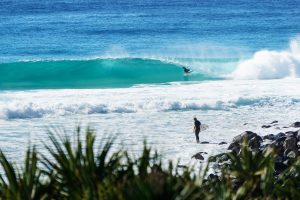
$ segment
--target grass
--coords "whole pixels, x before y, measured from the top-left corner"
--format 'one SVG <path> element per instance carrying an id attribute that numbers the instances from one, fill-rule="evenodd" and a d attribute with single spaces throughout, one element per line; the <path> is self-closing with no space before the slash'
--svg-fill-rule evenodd
<path id="1" fill-rule="evenodd" d="M 139 156 L 134 158 L 128 154 L 126 150 L 112 152 L 113 138 L 97 147 L 95 143 L 95 135 L 92 130 L 88 129 L 83 132 L 78 127 L 75 141 L 61 134 L 49 133 L 50 144 L 43 144 L 48 151 L 47 155 L 38 153 L 35 147 L 29 147 L 22 167 L 17 166 L 7 159 L 4 153 L 0 150 L 0 163 L 3 172 L 0 176 L 0 199 L 24 200 L 29 199 L 70 199 L 75 200 L 79 199 L 90 200 L 99 199 L 104 200 L 143 199 L 172 199 L 176 200 L 195 199 L 300 199 L 300 160 L 296 158 L 292 165 L 278 176 L 274 176 L 275 155 L 271 149 L 263 152 L 254 152 L 248 149 L 246 144 L 244 144 L 240 155 L 226 153 L 229 159 L 228 164 L 223 164 L 218 175 L 209 175 L 208 170 L 210 163 L 201 170 L 190 168 L 182 168 L 171 162 L 165 164 L 158 152 L 152 150 L 145 143 L 143 150 Z M 85 138 L 80 140 L 83 133 Z"/>

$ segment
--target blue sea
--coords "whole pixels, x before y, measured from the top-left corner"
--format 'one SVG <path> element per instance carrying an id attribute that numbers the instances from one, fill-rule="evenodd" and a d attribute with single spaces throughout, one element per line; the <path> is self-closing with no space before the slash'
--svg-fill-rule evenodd
<path id="1" fill-rule="evenodd" d="M 175 160 L 179 158 L 188 163 L 192 154 L 202 150 L 212 153 L 225 150 L 226 146 L 213 145 L 222 141 L 230 142 L 233 136 L 248 128 L 265 135 L 268 131 L 260 129 L 261 124 L 277 120 L 284 126 L 299 119 L 300 103 L 299 81 L 300 71 L 300 2 L 291 0 L 283 1 L 257 1 L 235 0 L 195 1 L 191 0 L 171 1 L 144 0 L 112 1 L 53 0 L 49 1 L 25 0 L 1 0 L 0 5 L 0 145 L 11 157 L 16 158 L 23 152 L 29 140 L 38 145 L 45 139 L 48 126 L 60 127 L 70 134 L 76 125 L 90 126 L 96 130 L 99 139 L 114 135 L 118 138 L 116 143 L 137 152 L 141 147 L 144 139 L 156 148 L 162 151 L 168 159 Z M 200 140 L 208 141 L 212 144 L 197 145 L 192 131 L 193 116 L 197 116 L 201 121 L 210 127 L 201 134 Z M 184 74 L 182 67 L 187 67 L 193 71 L 189 75 Z M 274 127 L 271 131 L 280 131 Z"/>

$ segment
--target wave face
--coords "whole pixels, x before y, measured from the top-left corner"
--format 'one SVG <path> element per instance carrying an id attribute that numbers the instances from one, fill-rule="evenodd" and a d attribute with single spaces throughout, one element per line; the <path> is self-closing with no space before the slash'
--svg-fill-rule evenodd
<path id="1" fill-rule="evenodd" d="M 7 63 L 0 64 L 0 74 L 5 76 L 0 76 L 0 89 L 27 89 L 60 88 L 97 88 L 128 87 L 137 84 L 160 83 L 164 83 L 176 81 L 193 80 L 209 80 L 214 78 L 206 75 L 195 73 L 187 77 L 184 76 L 182 66 L 178 64 L 151 59 L 133 58 L 118 58 L 116 59 L 104 59 L 82 60 L 43 61 L 38 61 Z"/>

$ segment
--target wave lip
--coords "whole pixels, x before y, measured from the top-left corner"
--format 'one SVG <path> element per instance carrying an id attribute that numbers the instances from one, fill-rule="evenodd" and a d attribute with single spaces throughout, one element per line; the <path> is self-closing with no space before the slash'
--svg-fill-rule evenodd
<path id="1" fill-rule="evenodd" d="M 274 51 L 264 50 L 256 52 L 252 58 L 244 61 L 239 64 L 237 68 L 230 76 L 234 79 L 270 79 L 293 78 L 298 78 L 300 75 L 300 40 L 295 39 L 290 42 L 290 48 L 285 51 Z"/>

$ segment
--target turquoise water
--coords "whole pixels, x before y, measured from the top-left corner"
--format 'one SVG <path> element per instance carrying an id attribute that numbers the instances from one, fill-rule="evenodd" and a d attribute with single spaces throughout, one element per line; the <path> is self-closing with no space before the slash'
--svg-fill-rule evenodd
<path id="1" fill-rule="evenodd" d="M 100 2 L 96 1 L 62 0 L 47 1 L 27 0 L 21 2 L 14 0 L 0 2 L 0 90 L 9 89 L 68 88 L 129 87 L 136 84 L 163 83 L 178 81 L 222 79 L 235 70 L 241 61 L 252 57 L 255 52 L 265 49 L 280 51 L 288 48 L 290 40 L 296 39 L 300 31 L 300 4 L 296 1 L 247 1 L 243 0 L 231 1 L 224 0 L 218 1 L 156 1 L 152 0 L 140 1 L 131 0 L 127 1 L 110 1 Z M 187 79 L 180 70 L 181 66 L 191 67 L 195 73 Z"/>
<path id="2" fill-rule="evenodd" d="M 128 87 L 136 84 L 157 83 L 164 83 L 178 81 L 190 81 L 213 80 L 218 78 L 203 74 L 194 72 L 187 76 L 183 72 L 182 65 L 157 60 L 134 58 L 125 58 L 121 59 L 105 59 L 83 60 L 42 61 L 6 63 L 0 64 L 0 74 L 5 75 L 0 77 L 0 81 L 1 89 L 20 89 L 63 88 L 95 88 Z"/>

